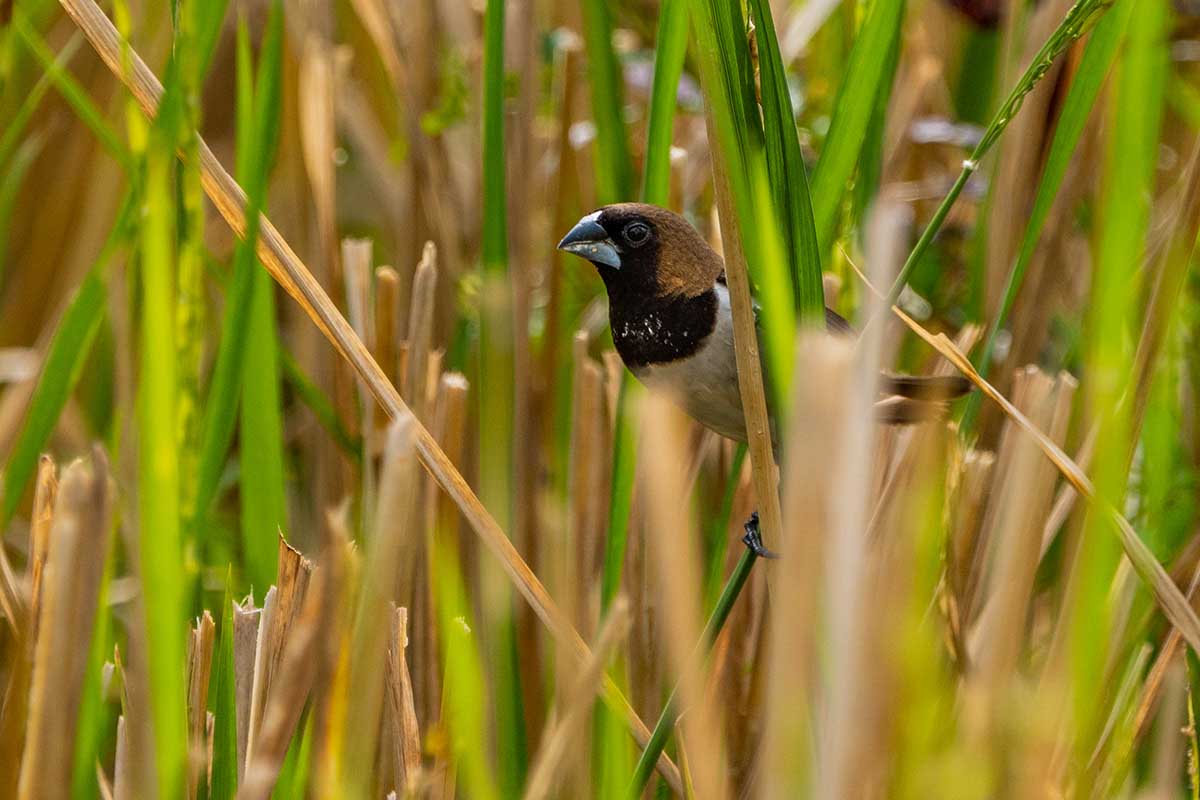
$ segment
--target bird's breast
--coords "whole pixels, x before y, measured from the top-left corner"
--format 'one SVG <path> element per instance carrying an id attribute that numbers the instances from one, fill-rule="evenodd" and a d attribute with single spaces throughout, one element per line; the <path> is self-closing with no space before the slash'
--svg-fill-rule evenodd
<path id="1" fill-rule="evenodd" d="M 633 363 L 622 353 L 623 358 L 637 378 L 652 390 L 667 394 L 691 416 L 703 425 L 729 438 L 744 441 L 746 437 L 738 384 L 732 322 L 727 293 L 724 286 L 718 286 L 711 295 L 713 301 L 711 322 L 706 332 L 674 330 L 676 338 L 686 331 L 692 338 L 688 353 L 680 357 Z M 614 340 L 619 341 L 622 332 L 614 328 Z"/>

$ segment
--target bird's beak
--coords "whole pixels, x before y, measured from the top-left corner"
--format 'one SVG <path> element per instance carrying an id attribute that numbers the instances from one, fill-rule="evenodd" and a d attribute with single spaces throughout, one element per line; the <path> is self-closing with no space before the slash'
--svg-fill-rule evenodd
<path id="1" fill-rule="evenodd" d="M 578 255 L 596 264 L 602 264 L 619 270 L 621 266 L 620 254 L 607 232 L 597 221 L 597 214 L 592 214 L 580 220 L 557 245 L 558 249 Z"/>

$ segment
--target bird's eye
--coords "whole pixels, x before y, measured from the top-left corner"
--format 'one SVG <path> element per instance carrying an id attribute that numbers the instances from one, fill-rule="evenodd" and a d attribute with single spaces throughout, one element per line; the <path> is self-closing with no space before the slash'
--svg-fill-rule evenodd
<path id="1" fill-rule="evenodd" d="M 649 239 L 650 233 L 650 227 L 643 222 L 635 221 L 628 224 L 624 230 L 624 237 L 630 244 L 636 247 L 645 243 Z"/>

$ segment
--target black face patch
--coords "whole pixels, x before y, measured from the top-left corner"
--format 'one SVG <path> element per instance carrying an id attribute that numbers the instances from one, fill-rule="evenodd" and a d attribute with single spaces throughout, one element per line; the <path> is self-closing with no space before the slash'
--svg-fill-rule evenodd
<path id="1" fill-rule="evenodd" d="M 660 247 L 660 241 L 657 229 L 652 220 L 634 212 L 620 211 L 611 208 L 605 210 L 597 221 L 605 230 L 620 253 L 621 263 L 619 271 L 598 263 L 597 268 L 605 279 L 606 284 L 619 283 L 625 284 L 632 290 L 657 292 L 657 265 Z"/>
<path id="2" fill-rule="evenodd" d="M 623 361 L 631 369 L 674 361 L 693 356 L 716 327 L 718 303 L 715 290 L 692 297 L 679 296 L 666 298 L 649 294 L 634 294 L 627 286 L 610 284 L 608 288 L 610 301 L 610 322 L 615 346 Z"/>

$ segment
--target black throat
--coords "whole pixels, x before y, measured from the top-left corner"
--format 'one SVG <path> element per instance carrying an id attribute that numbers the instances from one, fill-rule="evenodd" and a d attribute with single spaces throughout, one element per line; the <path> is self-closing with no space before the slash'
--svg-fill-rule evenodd
<path id="1" fill-rule="evenodd" d="M 694 297 L 661 297 L 643 287 L 628 286 L 615 275 L 606 275 L 602 268 L 601 273 L 608 289 L 612 335 L 618 354 L 630 369 L 675 361 L 694 355 L 716 327 L 718 302 L 715 290 L 710 290 Z"/>

